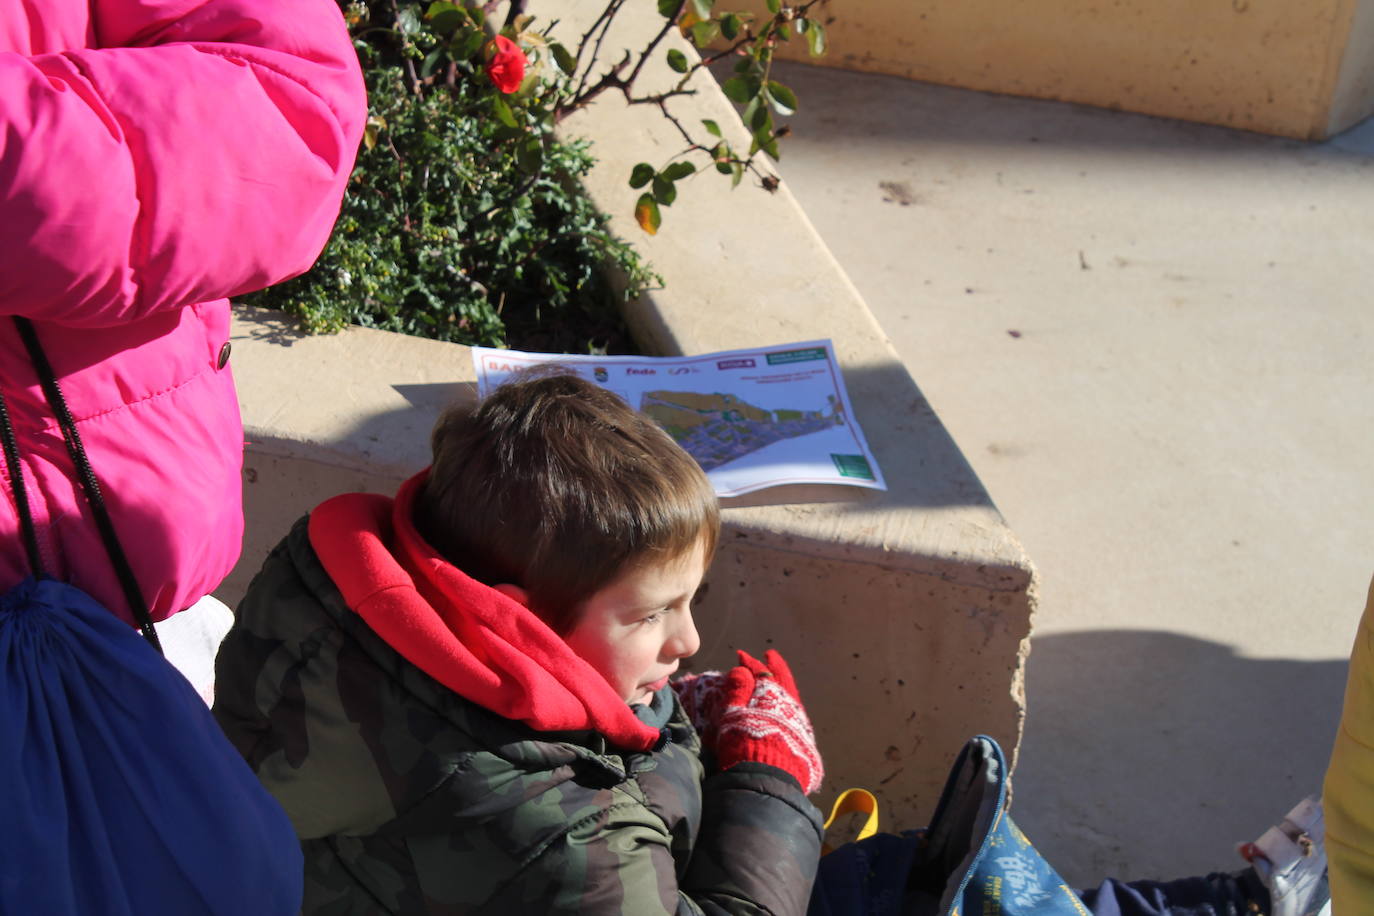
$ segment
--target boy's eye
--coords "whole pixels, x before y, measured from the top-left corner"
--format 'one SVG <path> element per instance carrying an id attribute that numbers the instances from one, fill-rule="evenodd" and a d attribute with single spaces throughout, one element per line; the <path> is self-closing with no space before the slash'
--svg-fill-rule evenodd
<path id="1" fill-rule="evenodd" d="M 663 612 L 661 609 L 660 611 L 656 611 L 642 618 L 640 622 L 646 624 L 651 624 L 656 622 L 663 616 Z"/>

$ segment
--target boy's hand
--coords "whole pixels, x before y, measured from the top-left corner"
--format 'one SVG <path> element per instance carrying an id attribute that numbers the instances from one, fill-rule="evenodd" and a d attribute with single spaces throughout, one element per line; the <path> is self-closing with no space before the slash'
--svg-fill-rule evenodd
<path id="1" fill-rule="evenodd" d="M 703 741 L 704 745 L 714 753 L 715 740 L 724 704 L 725 675 L 715 670 L 684 676 L 672 681 L 671 685 L 677 694 L 685 712 Z"/>
<path id="2" fill-rule="evenodd" d="M 756 677 L 772 677 L 800 704 L 800 698 L 793 674 L 784 658 L 775 650 L 770 649 L 765 652 L 765 662 L 760 662 L 742 650 L 737 653 L 741 664 L 753 672 Z"/>
<path id="3" fill-rule="evenodd" d="M 742 651 L 738 652 L 741 664 L 724 676 L 715 671 L 687 677 L 673 683 L 683 705 L 708 747 L 713 748 L 722 771 L 744 761 L 765 763 L 782 769 L 794 776 L 808 795 L 819 788 L 824 771 L 811 724 L 803 707 L 790 668 L 780 654 L 770 649 L 762 662 Z"/>

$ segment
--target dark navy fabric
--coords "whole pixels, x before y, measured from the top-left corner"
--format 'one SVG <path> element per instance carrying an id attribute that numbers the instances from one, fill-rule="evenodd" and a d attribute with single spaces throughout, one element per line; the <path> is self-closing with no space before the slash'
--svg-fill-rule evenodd
<path id="1" fill-rule="evenodd" d="M 1151 881 L 1124 882 L 1109 878 L 1096 888 L 1077 892 L 1094 916 L 1250 916 L 1271 911 L 1269 895 L 1253 872 L 1248 871 L 1235 875 L 1219 873 L 1165 882 Z"/>
<path id="2" fill-rule="evenodd" d="M 54 580 L 29 578 L 0 596 L 0 872 L 0 913 L 33 916 L 195 916 L 199 914 L 274 916 L 299 911 L 304 861 L 290 821 L 224 736 L 207 707 L 184 677 L 128 626 L 77 588 Z"/>
<path id="3" fill-rule="evenodd" d="M 879 833 L 860 841 L 844 845 L 821 858 L 807 916 L 901 916 L 907 909 L 907 889 L 910 874 L 923 846 L 922 831 L 909 831 L 901 834 Z"/>

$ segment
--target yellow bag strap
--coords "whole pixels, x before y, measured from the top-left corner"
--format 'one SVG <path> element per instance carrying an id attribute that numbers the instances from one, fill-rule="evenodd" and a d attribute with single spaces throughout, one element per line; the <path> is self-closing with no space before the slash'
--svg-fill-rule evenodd
<path id="1" fill-rule="evenodd" d="M 874 835 L 879 828 L 878 802 L 874 795 L 866 789 L 858 788 L 851 788 L 844 791 L 838 796 L 824 825 L 824 829 L 828 831 L 832 824 L 841 816 L 853 813 L 862 813 L 867 816 L 855 839 L 862 840 Z M 826 855 L 834 849 L 826 842 L 822 849 L 822 855 Z"/>

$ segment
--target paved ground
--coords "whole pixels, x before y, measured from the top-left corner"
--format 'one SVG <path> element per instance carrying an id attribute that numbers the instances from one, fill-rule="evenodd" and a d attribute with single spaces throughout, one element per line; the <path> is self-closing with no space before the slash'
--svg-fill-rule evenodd
<path id="1" fill-rule="evenodd" d="M 1167 876 L 1233 866 L 1232 843 L 1254 837 L 1302 795 L 1318 789 L 1339 709 L 1347 653 L 1374 561 L 1374 314 L 1368 295 L 1374 264 L 1374 125 L 1316 145 L 1060 104 L 1015 99 L 790 65 L 778 77 L 796 89 L 802 106 L 784 150 L 783 175 L 863 295 L 1040 569 L 1042 594 L 1028 679 L 1029 713 L 1015 789 L 1016 820 L 1072 881 L 1084 882 L 1107 873 Z"/>

